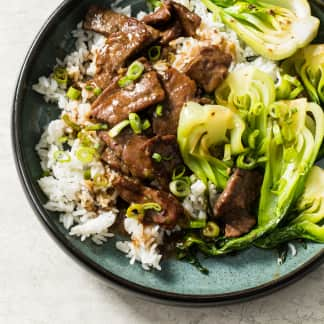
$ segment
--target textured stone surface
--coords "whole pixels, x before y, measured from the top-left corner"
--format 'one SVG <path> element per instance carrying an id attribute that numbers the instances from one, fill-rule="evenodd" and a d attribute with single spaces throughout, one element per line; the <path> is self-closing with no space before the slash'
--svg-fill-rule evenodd
<path id="1" fill-rule="evenodd" d="M 9 124 L 12 96 L 18 72 L 28 47 L 42 24 L 60 1 L 56 0 L 45 1 L 39 0 L 13 0 L 9 2 L 0 1 L 0 155 L 0 208 L 1 214 L 0 247 L 0 323 L 13 324 L 69 324 L 108 323 L 121 324 L 125 323 L 144 324 L 148 323 L 205 324 L 213 323 L 222 324 L 269 323 L 273 324 L 298 323 L 324 323 L 324 265 L 297 283 L 270 296 L 246 303 L 214 308 L 192 309 L 157 305 L 115 292 L 93 276 L 81 268 L 62 252 L 49 237 L 38 222 L 25 198 L 19 183 L 11 153 Z"/>

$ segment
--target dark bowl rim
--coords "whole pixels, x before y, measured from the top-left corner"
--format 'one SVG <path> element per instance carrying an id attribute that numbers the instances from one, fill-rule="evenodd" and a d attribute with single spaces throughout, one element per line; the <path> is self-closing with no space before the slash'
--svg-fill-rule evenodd
<path id="1" fill-rule="evenodd" d="M 30 179 L 25 168 L 20 139 L 22 134 L 21 130 L 17 127 L 19 120 L 20 104 L 23 99 L 23 89 L 30 65 L 37 55 L 38 49 L 44 41 L 47 33 L 55 24 L 60 17 L 68 10 L 74 8 L 78 1 L 76 0 L 65 0 L 58 6 L 45 22 L 38 33 L 29 49 L 19 74 L 14 95 L 11 120 L 11 136 L 16 168 L 26 196 L 31 206 L 42 224 L 50 235 L 63 251 L 72 257 L 80 265 L 98 276 L 113 287 L 132 293 L 142 298 L 172 305 L 187 306 L 209 306 L 227 304 L 249 300 L 266 295 L 270 293 L 278 290 L 300 279 L 320 265 L 324 260 L 324 249 L 293 271 L 277 279 L 272 280 L 265 284 L 235 292 L 218 294 L 195 295 L 191 294 L 181 294 L 163 291 L 143 286 L 118 276 L 100 266 L 74 247 L 48 220 L 46 214 L 38 201 Z"/>

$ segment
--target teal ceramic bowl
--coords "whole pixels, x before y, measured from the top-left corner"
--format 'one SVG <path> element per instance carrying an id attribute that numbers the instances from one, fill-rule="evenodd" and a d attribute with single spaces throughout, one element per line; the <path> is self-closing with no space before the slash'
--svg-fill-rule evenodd
<path id="1" fill-rule="evenodd" d="M 82 243 L 76 238 L 70 236 L 59 223 L 57 215 L 42 208 L 46 200 L 37 184 L 37 180 L 41 175 L 39 161 L 34 148 L 39 139 L 43 129 L 50 121 L 58 116 L 56 105 L 46 104 L 41 96 L 32 91 L 32 86 L 40 76 L 49 74 L 55 62 L 55 57 L 64 57 L 71 49 L 69 34 L 82 19 L 89 5 L 95 3 L 109 6 L 110 0 L 67 0 L 62 3 L 47 21 L 39 33 L 30 50 L 23 65 L 17 86 L 13 105 L 12 128 L 13 144 L 18 171 L 27 196 L 31 204 L 42 223 L 59 245 L 84 267 L 91 270 L 112 285 L 150 299 L 176 304 L 207 305 L 230 303 L 248 299 L 263 295 L 289 284 L 300 278 L 324 260 L 324 245 L 309 243 L 307 250 L 298 245 L 298 253 L 296 257 L 290 257 L 281 267 L 276 263 L 277 252 L 261 250 L 254 248 L 229 256 L 203 260 L 204 265 L 211 270 L 208 276 L 202 274 L 190 265 L 171 259 L 162 262 L 163 271 L 144 272 L 139 264 L 130 267 L 129 261 L 124 255 L 115 249 L 113 239 L 103 246 L 97 246 L 89 241 Z M 322 32 L 318 41 L 324 41 L 324 15 L 319 6 L 313 5 L 314 14 L 322 18 Z M 144 7 L 144 0 L 131 1 L 134 13 Z"/>

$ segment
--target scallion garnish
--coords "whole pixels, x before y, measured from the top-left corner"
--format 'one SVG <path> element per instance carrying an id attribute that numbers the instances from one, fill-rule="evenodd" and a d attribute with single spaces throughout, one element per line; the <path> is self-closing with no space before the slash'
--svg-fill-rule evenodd
<path id="1" fill-rule="evenodd" d="M 93 143 L 88 133 L 84 131 L 80 131 L 77 136 L 80 141 L 81 144 L 86 147 L 91 146 L 92 146 Z"/>
<path id="2" fill-rule="evenodd" d="M 128 120 L 124 120 L 116 125 L 111 129 L 109 130 L 108 135 L 112 138 L 116 137 L 117 136 L 121 133 L 123 129 L 130 125 L 130 121 Z"/>
<path id="3" fill-rule="evenodd" d="M 215 238 L 219 236 L 220 233 L 220 229 L 218 225 L 214 222 L 209 221 L 206 226 L 207 227 L 203 228 L 202 233 L 205 237 L 211 238 Z"/>
<path id="4" fill-rule="evenodd" d="M 85 127 L 86 132 L 87 131 L 91 131 L 106 130 L 108 129 L 108 125 L 106 124 L 99 124 L 101 123 L 97 124 L 91 125 Z"/>
<path id="5" fill-rule="evenodd" d="M 68 90 L 66 94 L 67 97 L 72 100 L 79 100 L 81 96 L 81 91 L 71 86 Z"/>
<path id="6" fill-rule="evenodd" d="M 149 120 L 147 119 L 145 119 L 142 125 L 142 129 L 145 130 L 146 130 L 151 127 L 151 124 Z"/>
<path id="7" fill-rule="evenodd" d="M 109 183 L 107 178 L 103 175 L 102 174 L 98 174 L 94 176 L 94 183 L 96 187 L 103 188 L 107 187 Z"/>
<path id="8" fill-rule="evenodd" d="M 94 95 L 98 97 L 103 91 L 101 88 L 98 87 L 93 90 Z"/>
<path id="9" fill-rule="evenodd" d="M 183 198 L 189 195 L 190 193 L 190 186 L 188 182 L 184 179 L 177 179 L 170 182 L 169 187 L 171 193 L 177 197 L 182 198 Z"/>
<path id="10" fill-rule="evenodd" d="M 54 75 L 53 77 L 54 79 L 58 84 L 63 86 L 66 87 L 68 82 L 68 74 L 67 70 L 63 67 L 56 67 L 54 70 Z"/>
<path id="11" fill-rule="evenodd" d="M 81 147 L 76 151 L 76 155 L 77 159 L 83 163 L 83 164 L 87 164 L 92 162 L 95 154 L 96 153 L 95 149 L 87 147 Z"/>
<path id="12" fill-rule="evenodd" d="M 118 85 L 122 88 L 127 86 L 132 83 L 132 80 L 131 80 L 126 76 L 123 77 L 118 80 Z"/>
<path id="13" fill-rule="evenodd" d="M 184 175 L 186 171 L 186 167 L 183 165 L 179 165 L 181 166 L 178 166 L 173 170 L 172 179 L 173 180 L 181 179 Z"/>
<path id="14" fill-rule="evenodd" d="M 144 219 L 145 213 L 146 210 L 150 210 L 151 209 L 156 211 L 159 212 L 163 209 L 162 208 L 159 204 L 151 202 L 152 203 L 136 204 L 132 203 L 128 208 L 126 212 L 126 216 L 129 218 L 134 218 L 140 221 L 141 221 Z"/>
<path id="15" fill-rule="evenodd" d="M 142 74 L 144 70 L 144 66 L 141 62 L 137 61 L 134 61 L 129 67 L 126 74 L 126 77 L 130 80 L 134 81 L 138 79 Z"/>
<path id="16" fill-rule="evenodd" d="M 200 220 L 191 220 L 189 223 L 189 227 L 192 229 L 198 229 L 205 228 L 206 226 L 206 220 L 202 220 L 198 219 Z"/>
<path id="17" fill-rule="evenodd" d="M 85 180 L 90 180 L 91 178 L 91 171 L 92 170 L 88 169 L 84 171 L 84 175 L 83 175 Z"/>
<path id="18" fill-rule="evenodd" d="M 148 56 L 150 61 L 153 62 L 157 61 L 160 57 L 161 55 L 161 46 L 155 45 L 157 46 L 153 46 L 149 48 L 148 52 Z"/>
<path id="19" fill-rule="evenodd" d="M 158 162 L 158 163 L 162 161 L 162 158 L 161 154 L 157 153 L 154 153 L 152 156 L 153 159 L 157 162 Z"/>
<path id="20" fill-rule="evenodd" d="M 54 152 L 54 158 L 57 162 L 62 163 L 66 163 L 71 161 L 71 158 L 68 152 L 58 150 Z"/>
<path id="21" fill-rule="evenodd" d="M 142 132 L 142 123 L 140 118 L 138 114 L 134 113 L 130 113 L 129 115 L 129 119 L 130 125 L 132 129 L 135 134 L 141 134 Z"/>
<path id="22" fill-rule="evenodd" d="M 68 141 L 68 137 L 66 136 L 62 136 L 58 138 L 58 142 L 61 144 L 63 144 L 67 142 Z"/>
<path id="23" fill-rule="evenodd" d="M 155 115 L 158 117 L 162 117 L 163 115 L 163 106 L 160 104 L 156 106 Z"/>
<path id="24" fill-rule="evenodd" d="M 94 89 L 94 87 L 90 85 L 86 85 L 85 88 L 87 91 L 93 91 Z"/>
<path id="25" fill-rule="evenodd" d="M 77 124 L 73 122 L 67 114 L 66 114 L 62 116 L 62 118 L 66 125 L 76 131 L 80 131 L 81 129 L 81 127 Z"/>

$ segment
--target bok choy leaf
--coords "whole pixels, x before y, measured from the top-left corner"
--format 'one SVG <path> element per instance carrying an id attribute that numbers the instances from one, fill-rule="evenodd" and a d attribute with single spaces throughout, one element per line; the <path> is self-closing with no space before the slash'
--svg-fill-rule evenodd
<path id="1" fill-rule="evenodd" d="M 324 104 L 324 44 L 310 45 L 298 51 L 295 55 L 283 62 L 282 66 L 283 70 L 291 74 L 297 74 L 300 78 L 311 100 L 319 104 Z"/>
<path id="2" fill-rule="evenodd" d="M 245 128 L 245 124 L 238 114 L 226 107 L 214 105 L 206 105 L 202 106 L 194 102 L 188 102 L 182 109 L 180 116 L 178 130 L 178 142 L 183 159 L 186 164 L 206 185 L 209 179 L 217 188 L 224 188 L 229 177 L 229 171 L 233 161 L 231 161 L 230 156 L 239 154 L 244 151 L 242 140 L 242 134 Z M 225 144 L 227 149 L 225 150 Z"/>
<path id="3" fill-rule="evenodd" d="M 257 227 L 247 234 L 239 238 L 230 239 L 219 245 L 205 242 L 200 238 L 188 236 L 178 248 L 188 249 L 193 245 L 198 247 L 202 252 L 211 255 L 219 255 L 228 253 L 235 250 L 239 250 L 250 246 L 252 242 L 269 232 L 273 231 L 284 218 L 291 205 L 295 203 L 303 191 L 304 183 L 310 170 L 314 163 L 323 140 L 324 130 L 324 114 L 320 107 L 314 103 L 310 103 L 305 99 L 299 99 L 295 100 L 275 102 L 272 106 L 268 118 L 268 134 L 269 140 L 266 151 L 267 161 L 265 167 L 265 174 L 262 186 L 258 214 L 258 223 Z"/>
<path id="4" fill-rule="evenodd" d="M 220 16 L 223 22 L 237 33 L 240 38 L 244 41 L 257 53 L 272 60 L 281 60 L 289 57 L 295 53 L 298 49 L 307 45 L 316 37 L 319 26 L 319 19 L 312 16 L 309 4 L 306 0 L 248 0 L 244 1 L 230 0 L 202 0 L 208 9 Z"/>
<path id="5" fill-rule="evenodd" d="M 324 243 L 324 224 L 321 224 L 324 219 L 324 170 L 314 165 L 307 179 L 304 192 L 297 202 L 295 208 L 292 212 L 292 220 L 284 226 L 276 229 L 269 235 L 258 240 L 255 245 L 262 248 L 273 248 L 282 244 L 282 243 L 296 239 L 308 239 L 315 242 Z"/>

